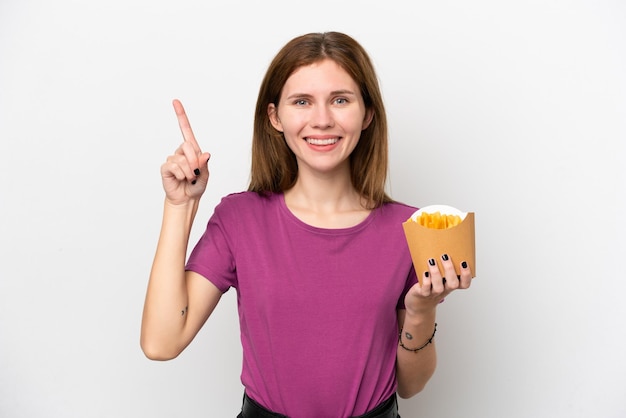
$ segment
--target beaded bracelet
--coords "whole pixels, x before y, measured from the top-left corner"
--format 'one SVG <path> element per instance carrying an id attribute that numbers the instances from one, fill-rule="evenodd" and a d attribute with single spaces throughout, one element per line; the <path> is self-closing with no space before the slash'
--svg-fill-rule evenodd
<path id="1" fill-rule="evenodd" d="M 400 331 L 399 336 L 399 345 L 404 349 L 408 351 L 415 352 L 417 352 L 423 349 L 430 344 L 431 344 L 434 337 L 436 333 L 437 327 L 437 323 L 435 323 L 434 328 L 434 330 L 430 338 L 423 345 L 419 347 L 414 349 L 408 348 L 403 344 L 402 339 L 402 330 Z"/>

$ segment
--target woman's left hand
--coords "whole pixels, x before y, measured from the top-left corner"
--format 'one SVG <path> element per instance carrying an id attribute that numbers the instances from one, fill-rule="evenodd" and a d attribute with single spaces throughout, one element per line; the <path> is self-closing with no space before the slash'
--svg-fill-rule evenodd
<path id="1" fill-rule="evenodd" d="M 459 263 L 460 276 L 456 273 L 453 261 L 445 253 L 439 260 L 444 273 L 443 276 L 435 259 L 428 260 L 429 270 L 422 273 L 419 278 L 419 282 L 410 289 L 405 298 L 405 307 L 408 314 L 418 315 L 421 313 L 433 310 L 446 296 L 455 290 L 460 289 L 466 289 L 470 287 L 472 279 L 472 273 L 467 262 L 463 261 Z"/>

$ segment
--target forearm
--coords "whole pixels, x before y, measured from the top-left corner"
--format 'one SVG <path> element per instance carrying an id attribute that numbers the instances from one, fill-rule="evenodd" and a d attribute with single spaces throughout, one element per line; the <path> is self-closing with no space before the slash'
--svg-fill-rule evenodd
<path id="1" fill-rule="evenodd" d="M 157 247 L 150 275 L 144 308 L 141 333 L 141 346 L 148 357 L 158 359 L 166 359 L 176 357 L 186 344 L 184 330 L 187 316 L 188 294 L 185 276 L 185 264 L 189 238 L 192 225 L 198 206 L 198 201 L 192 201 L 185 205 L 172 205 L 166 202 L 164 208 L 162 225 Z"/>
<path id="2" fill-rule="evenodd" d="M 411 315 L 402 312 L 399 322 L 402 326 L 400 338 L 404 348 L 398 343 L 397 360 L 398 395 L 403 398 L 408 398 L 418 393 L 423 389 L 434 373 L 437 361 L 435 343 L 433 336 L 435 325 L 436 310 L 420 315 Z M 409 351 L 418 349 L 417 351 Z"/>

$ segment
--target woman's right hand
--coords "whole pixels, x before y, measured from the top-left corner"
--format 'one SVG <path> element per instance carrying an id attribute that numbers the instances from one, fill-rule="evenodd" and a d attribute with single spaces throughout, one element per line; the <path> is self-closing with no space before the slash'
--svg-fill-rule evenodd
<path id="1" fill-rule="evenodd" d="M 169 156 L 166 161 L 161 167 L 161 172 L 163 187 L 166 194 L 166 200 L 170 203 L 176 205 L 185 204 L 192 200 L 198 200 L 205 191 L 209 176 L 208 163 L 210 156 L 209 152 L 202 152 L 196 140 L 181 102 L 175 98 L 173 105 L 183 137 L 183 142 L 176 150 L 174 154 Z"/>

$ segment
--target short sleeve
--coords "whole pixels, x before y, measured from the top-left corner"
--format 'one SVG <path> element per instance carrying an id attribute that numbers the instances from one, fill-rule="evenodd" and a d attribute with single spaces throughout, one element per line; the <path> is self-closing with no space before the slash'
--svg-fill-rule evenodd
<path id="1" fill-rule="evenodd" d="M 236 224 L 232 223 L 229 226 L 228 217 L 223 215 L 228 213 L 223 200 L 215 209 L 214 213 L 209 220 L 205 231 L 193 249 L 186 264 L 186 270 L 190 271 L 194 271 L 213 283 L 220 291 L 225 292 L 231 287 L 237 287 L 237 278 L 233 250 L 236 233 Z"/>
<path id="2" fill-rule="evenodd" d="M 397 309 L 405 309 L 405 305 L 404 301 L 407 294 L 411 287 L 418 282 L 418 279 L 413 265 L 411 264 L 410 270 L 408 275 L 406 279 L 405 286 L 399 299 L 397 305 Z"/>

